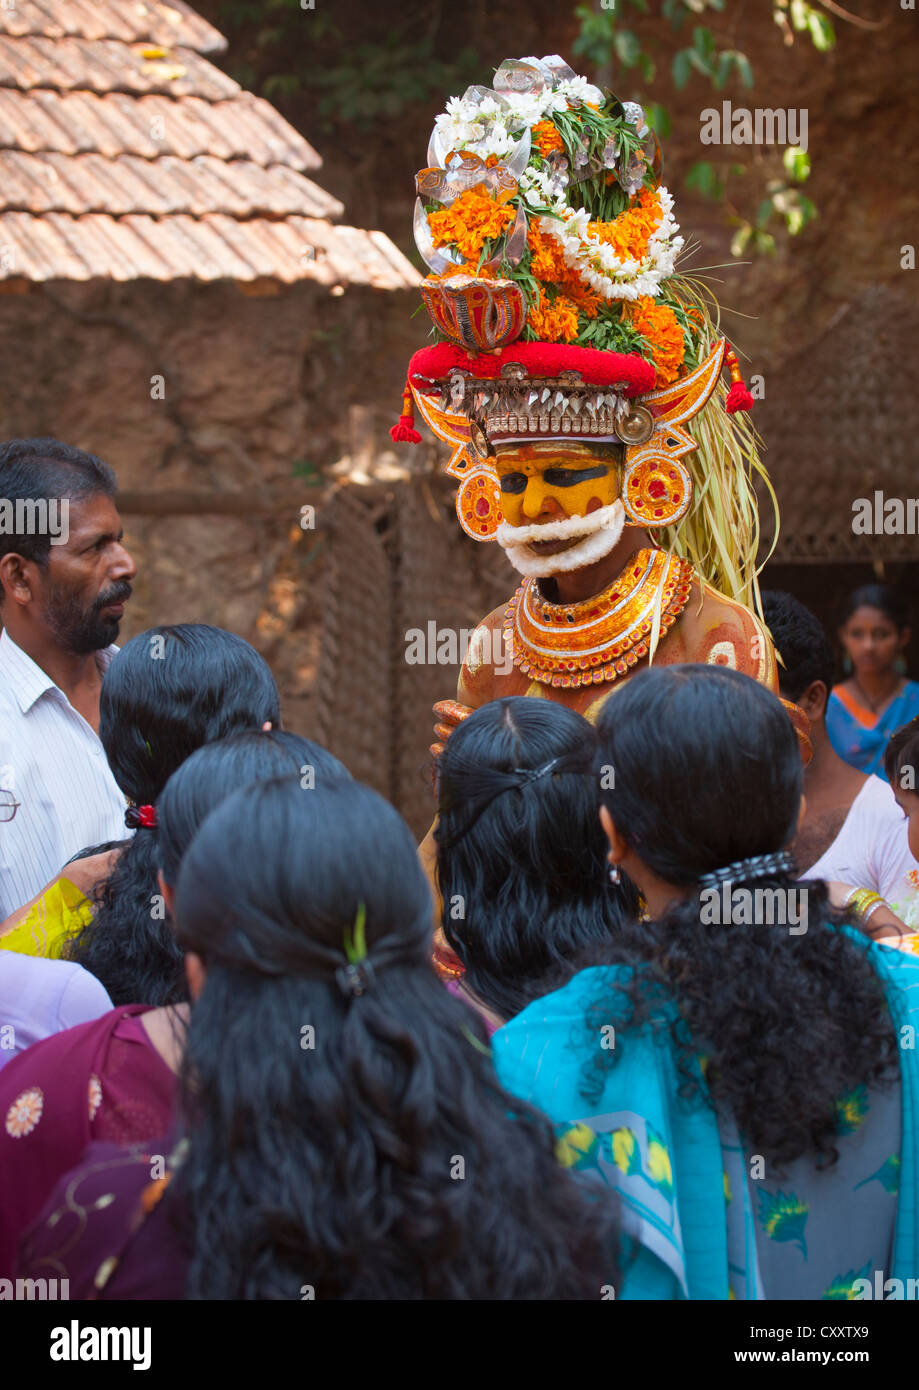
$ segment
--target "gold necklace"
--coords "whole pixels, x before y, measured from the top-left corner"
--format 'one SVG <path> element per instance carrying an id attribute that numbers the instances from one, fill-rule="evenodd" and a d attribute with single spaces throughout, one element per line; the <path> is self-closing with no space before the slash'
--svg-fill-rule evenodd
<path id="1" fill-rule="evenodd" d="M 514 663 L 523 673 L 544 684 L 564 688 L 615 681 L 646 655 L 656 607 L 660 612 L 660 636 L 671 627 L 689 600 L 693 578 L 692 564 L 664 551 L 644 549 L 632 556 L 618 577 L 601 594 L 573 604 L 553 604 L 541 596 L 536 579 L 526 579 L 508 603 L 504 621 L 505 640 L 510 643 Z"/>

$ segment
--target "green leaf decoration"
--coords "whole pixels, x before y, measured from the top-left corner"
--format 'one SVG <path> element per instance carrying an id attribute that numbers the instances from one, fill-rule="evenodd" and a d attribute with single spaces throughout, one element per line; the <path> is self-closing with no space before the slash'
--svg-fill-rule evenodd
<path id="1" fill-rule="evenodd" d="M 793 1242 L 799 1245 L 805 1260 L 807 1255 L 804 1231 L 809 1211 L 808 1205 L 800 1201 L 795 1194 L 780 1191 L 774 1194 L 761 1190 L 759 1194 L 760 1207 L 758 1215 L 760 1222 L 769 1238 L 777 1242 Z"/>
<path id="2" fill-rule="evenodd" d="M 669 1199 L 673 1197 L 673 1178 L 671 1161 L 668 1150 L 661 1136 L 649 1125 L 647 1130 L 648 1138 L 648 1178 Z"/>
<path id="3" fill-rule="evenodd" d="M 365 936 L 366 908 L 364 902 L 359 902 L 353 929 L 346 928 L 344 935 L 344 951 L 349 964 L 354 965 L 359 963 L 366 958 L 367 952 Z"/>
<path id="4" fill-rule="evenodd" d="M 846 1274 L 836 1277 L 821 1296 L 822 1300 L 849 1301 L 857 1301 L 857 1295 L 853 1287 L 855 1281 L 859 1279 L 870 1279 L 871 1273 L 871 1261 L 869 1260 L 859 1271 L 851 1270 Z"/>
<path id="5" fill-rule="evenodd" d="M 620 1127 L 605 1137 L 607 1141 L 613 1163 L 628 1177 L 642 1172 L 640 1147 L 635 1132 L 629 1127 Z"/>
<path id="6" fill-rule="evenodd" d="M 556 1158 L 562 1166 L 577 1169 L 595 1166 L 598 1147 L 598 1136 L 589 1126 L 579 1123 L 573 1126 L 556 1126 L 557 1139 L 556 1146 Z"/>
<path id="7" fill-rule="evenodd" d="M 879 1181 L 888 1193 L 895 1194 L 899 1191 L 900 1162 L 900 1154 L 889 1156 L 882 1165 L 868 1177 L 855 1185 L 855 1190 L 868 1183 L 875 1180 Z"/>
<path id="8" fill-rule="evenodd" d="M 837 1132 L 841 1135 L 851 1134 L 859 1129 L 864 1120 L 869 1108 L 867 1088 L 862 1084 L 841 1096 L 836 1103 L 838 1122 Z"/>

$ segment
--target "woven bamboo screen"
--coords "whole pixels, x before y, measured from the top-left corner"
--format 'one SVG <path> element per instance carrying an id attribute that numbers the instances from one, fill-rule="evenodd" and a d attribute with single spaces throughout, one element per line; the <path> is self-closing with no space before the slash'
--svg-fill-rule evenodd
<path id="1" fill-rule="evenodd" d="M 774 560 L 785 563 L 919 559 L 919 535 L 854 535 L 852 528 L 854 500 L 883 492 L 885 498 L 918 498 L 919 386 L 916 379 L 915 345 L 919 336 L 919 305 L 916 300 L 882 287 L 865 292 L 836 317 L 822 337 L 765 378 L 765 398 L 756 406 L 756 420 L 766 445 L 764 456 L 780 503 L 781 525 Z M 764 537 L 771 544 L 772 531 L 764 525 L 770 509 L 763 507 Z"/>
<path id="2" fill-rule="evenodd" d="M 497 546 L 478 544 L 460 532 L 453 506 L 454 483 L 439 476 L 424 476 L 407 485 L 341 489 L 331 502 L 326 522 L 329 540 L 323 579 L 323 617 L 316 705 L 316 737 L 345 762 L 352 774 L 392 800 L 420 837 L 434 818 L 429 747 L 433 737 L 433 702 L 455 696 L 459 664 L 408 664 L 406 635 L 411 629 L 452 631 L 459 637 L 515 590 L 515 575 Z"/>

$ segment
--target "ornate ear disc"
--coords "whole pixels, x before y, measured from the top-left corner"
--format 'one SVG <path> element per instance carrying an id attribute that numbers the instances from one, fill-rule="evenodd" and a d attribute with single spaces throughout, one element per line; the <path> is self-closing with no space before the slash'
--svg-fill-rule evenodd
<path id="1" fill-rule="evenodd" d="M 662 527 L 672 525 L 681 519 L 688 510 L 692 499 L 692 479 L 687 469 L 678 458 L 668 458 L 653 446 L 634 452 L 630 448 L 627 454 L 627 465 L 621 492 L 621 497 L 627 516 L 633 524 L 649 527 Z"/>
<path id="2" fill-rule="evenodd" d="M 478 465 L 469 470 L 464 476 L 456 497 L 455 505 L 458 518 L 463 530 L 474 539 L 481 541 L 491 541 L 503 520 L 500 486 L 493 469 L 483 465 Z"/>
<path id="3" fill-rule="evenodd" d="M 489 440 L 484 427 L 477 420 L 470 420 L 469 427 L 469 436 L 474 450 L 478 457 L 482 459 L 494 457 L 495 452 L 494 448 Z"/>
<path id="4" fill-rule="evenodd" d="M 616 433 L 626 444 L 631 446 L 643 444 L 650 438 L 654 427 L 654 419 L 650 411 L 645 406 L 632 406 L 628 414 L 624 414 L 616 421 Z"/>

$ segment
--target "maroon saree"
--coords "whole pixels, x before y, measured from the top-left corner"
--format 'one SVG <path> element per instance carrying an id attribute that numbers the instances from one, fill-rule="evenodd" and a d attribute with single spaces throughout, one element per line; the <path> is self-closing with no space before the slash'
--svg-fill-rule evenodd
<path id="1" fill-rule="evenodd" d="M 118 1145 L 146 1142 L 170 1132 L 177 1079 L 152 1045 L 140 1019 L 149 1006 L 129 1004 L 36 1043 L 7 1064 L 0 1073 L 0 1277 L 12 1277 L 20 1239 L 42 1209 L 59 1179 L 76 1166 L 90 1142 L 103 1139 Z"/>
<path id="2" fill-rule="evenodd" d="M 92 1143 L 77 1167 L 60 1179 L 37 1221 L 22 1241 L 17 1272 L 19 1278 L 67 1280 L 70 1300 L 183 1300 L 188 1261 L 167 1204 L 161 1202 L 173 1168 L 167 1167 L 163 1175 L 152 1179 L 151 1172 L 163 1173 L 163 1159 L 170 1155 L 170 1142 L 159 1138 L 149 1146 L 156 1153 L 105 1143 Z"/>

